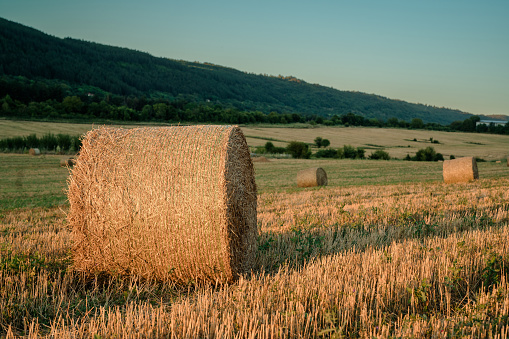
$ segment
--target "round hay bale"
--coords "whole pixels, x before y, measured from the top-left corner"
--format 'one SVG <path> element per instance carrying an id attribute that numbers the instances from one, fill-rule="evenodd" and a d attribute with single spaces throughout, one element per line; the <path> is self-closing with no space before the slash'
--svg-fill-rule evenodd
<path id="1" fill-rule="evenodd" d="M 183 283 L 193 282 L 232 282 L 252 267 L 258 234 L 256 209 L 257 199 L 253 165 L 244 135 L 238 126 L 181 126 L 175 127 L 140 128 L 132 129 L 101 128 L 90 131 L 84 137 L 80 153 L 68 182 L 68 195 L 70 206 L 68 221 L 73 230 L 74 242 L 73 253 L 74 269 L 87 273 L 132 274 L 146 278 Z"/>
<path id="2" fill-rule="evenodd" d="M 479 178 L 478 170 L 476 161 L 474 157 L 465 157 L 456 159 L 444 161 L 443 166 L 443 177 L 445 183 L 451 183 L 468 182 Z"/>
<path id="3" fill-rule="evenodd" d="M 323 169 L 318 167 L 319 168 L 310 168 L 302 170 L 297 173 L 297 185 L 300 187 L 326 186 L 328 182 L 326 173 Z"/>
<path id="4" fill-rule="evenodd" d="M 76 161 L 74 158 L 71 158 L 67 159 L 61 159 L 60 162 L 60 166 L 63 167 L 73 167 Z"/>
<path id="5" fill-rule="evenodd" d="M 34 156 L 40 155 L 41 153 L 39 149 L 37 148 L 30 148 L 29 151 L 29 155 Z"/>

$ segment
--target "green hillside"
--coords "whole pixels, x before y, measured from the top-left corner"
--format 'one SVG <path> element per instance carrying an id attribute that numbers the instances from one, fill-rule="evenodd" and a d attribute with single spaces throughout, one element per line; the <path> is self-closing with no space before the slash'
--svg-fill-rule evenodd
<path id="1" fill-rule="evenodd" d="M 68 38 L 62 39 L 51 36 L 34 29 L 0 18 L 0 76 L 20 76 L 30 79 L 47 79 L 77 86 L 90 86 L 115 95 L 165 99 L 174 100 L 184 99 L 188 102 L 219 104 L 225 107 L 232 107 L 242 111 L 260 111 L 267 114 L 271 112 L 286 113 L 297 113 L 309 116 L 315 114 L 325 118 L 352 113 L 368 118 L 376 118 L 384 121 L 393 118 L 409 121 L 417 117 L 428 123 L 432 122 L 446 125 L 452 122 L 469 118 L 470 114 L 455 110 L 411 103 L 363 93 L 343 91 L 315 84 L 311 84 L 293 77 L 272 76 L 251 74 L 230 68 L 206 63 L 198 63 L 154 57 L 147 53 Z"/>

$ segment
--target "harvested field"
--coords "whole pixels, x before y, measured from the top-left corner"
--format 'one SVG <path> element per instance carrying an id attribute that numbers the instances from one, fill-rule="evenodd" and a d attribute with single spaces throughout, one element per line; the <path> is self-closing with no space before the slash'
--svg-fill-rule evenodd
<path id="1" fill-rule="evenodd" d="M 100 337 L 131 337 L 135 338 L 182 337 L 266 338 L 277 337 L 444 338 L 448 337 L 505 338 L 509 333 L 509 270 L 509 174 L 506 167 L 494 162 L 479 162 L 480 179 L 473 182 L 448 185 L 442 181 L 442 164 L 397 161 L 339 160 L 273 160 L 269 163 L 255 163 L 258 192 L 258 225 L 260 233 L 256 241 L 257 250 L 251 271 L 232 284 L 204 285 L 193 283 L 184 286 L 133 276 L 102 275 L 86 277 L 72 269 L 73 236 L 65 217 L 69 210 L 63 190 L 69 171 L 59 166 L 59 156 L 30 157 L 19 155 L 0 155 L 0 335 L 49 336 L 63 338 Z M 329 181 L 326 187 L 298 188 L 294 185 L 296 172 L 310 165 L 326 169 Z M 23 177 L 14 176 L 22 170 Z M 23 203 L 31 207 L 20 208 Z"/>

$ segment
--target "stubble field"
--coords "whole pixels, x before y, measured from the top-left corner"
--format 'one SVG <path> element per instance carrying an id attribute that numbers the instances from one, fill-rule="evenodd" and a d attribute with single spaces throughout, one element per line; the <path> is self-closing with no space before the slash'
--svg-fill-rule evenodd
<path id="1" fill-rule="evenodd" d="M 441 164 L 397 161 L 345 160 L 272 160 L 266 163 L 255 163 L 258 192 L 258 252 L 252 272 L 230 286 L 176 286 L 130 277 L 99 276 L 91 279 L 71 271 L 72 238 L 64 217 L 68 208 L 65 196 L 67 169 L 59 167 L 59 155 L 30 156 L 0 153 L 0 336 L 48 336 L 63 338 L 145 338 L 174 337 L 178 338 L 215 337 L 219 338 L 342 337 L 382 338 L 393 337 L 437 338 L 460 337 L 506 337 L 509 333 L 509 289 L 507 284 L 509 259 L 509 169 L 505 163 L 479 162 L 480 180 L 471 183 L 447 185 L 442 182 Z M 300 168 L 322 166 L 329 175 L 329 187 L 304 189 L 295 187 L 295 175 Z"/>

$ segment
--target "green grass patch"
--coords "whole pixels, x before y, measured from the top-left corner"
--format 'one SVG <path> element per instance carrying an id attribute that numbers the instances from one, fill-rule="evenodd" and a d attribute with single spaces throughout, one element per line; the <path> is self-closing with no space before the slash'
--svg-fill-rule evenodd
<path id="1" fill-rule="evenodd" d="M 0 211 L 21 208 L 52 207 L 67 204 L 67 198 L 64 190 L 67 186 L 66 181 L 69 173 L 67 169 L 60 166 L 60 157 L 56 156 L 35 156 L 12 154 L 0 154 Z"/>

